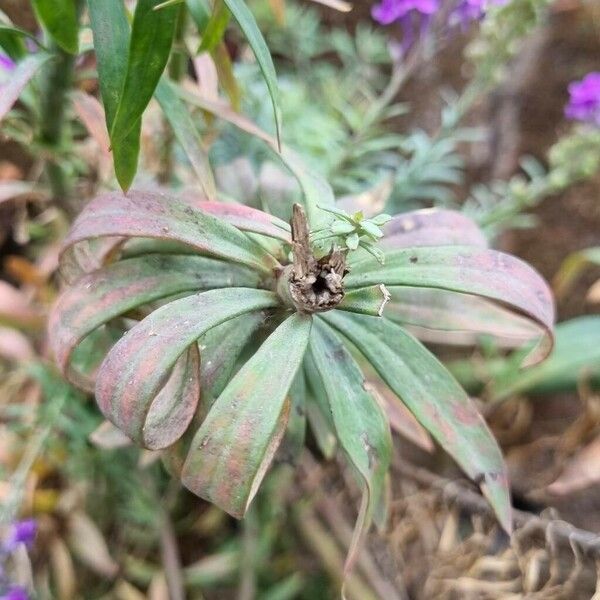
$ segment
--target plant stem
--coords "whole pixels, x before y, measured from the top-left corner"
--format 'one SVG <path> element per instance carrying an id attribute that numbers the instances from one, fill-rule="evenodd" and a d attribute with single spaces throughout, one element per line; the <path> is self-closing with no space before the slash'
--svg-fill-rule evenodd
<path id="1" fill-rule="evenodd" d="M 47 44 L 54 55 L 53 60 L 49 61 L 42 71 L 40 118 L 40 140 L 48 151 L 45 167 L 53 198 L 69 215 L 73 212 L 73 208 L 69 203 L 71 188 L 68 176 L 59 158 L 60 151 L 64 144 L 64 134 L 65 112 L 67 101 L 67 95 L 71 87 L 73 76 L 75 56 L 67 53 L 49 39 Z"/>

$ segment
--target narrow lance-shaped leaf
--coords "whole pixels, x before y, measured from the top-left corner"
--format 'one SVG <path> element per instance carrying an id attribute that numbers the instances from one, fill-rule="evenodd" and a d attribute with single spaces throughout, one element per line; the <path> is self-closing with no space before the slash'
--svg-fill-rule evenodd
<path id="1" fill-rule="evenodd" d="M 0 86 L 0 121 L 4 118 L 19 98 L 21 93 L 25 87 L 45 62 L 51 58 L 50 54 L 40 52 L 29 56 L 20 61 L 5 83 Z"/>
<path id="2" fill-rule="evenodd" d="M 256 58 L 257 62 L 265 80 L 273 106 L 277 136 L 278 146 L 281 147 L 281 112 L 276 72 L 270 52 L 266 43 L 250 10 L 244 0 L 222 0 L 227 6 L 243 32 Z"/>
<path id="3" fill-rule="evenodd" d="M 242 518 L 255 495 L 285 432 L 290 408 L 288 392 L 297 371 L 301 364 L 310 335 L 312 317 L 296 313 L 279 326 L 240 370 L 216 401 L 195 437 L 183 468 L 182 479 L 185 486 L 196 494 L 216 504 L 235 517 Z"/>
<path id="4" fill-rule="evenodd" d="M 231 13 L 222 0 L 217 0 L 214 5 L 213 12 L 206 26 L 202 32 L 202 38 L 198 53 L 205 52 L 212 52 L 216 46 L 220 43 L 222 39 L 230 20 Z"/>
<path id="5" fill-rule="evenodd" d="M 78 243 L 101 237 L 130 237 L 151 238 L 172 241 L 187 245 L 201 252 L 243 264 L 264 272 L 269 272 L 279 264 L 258 245 L 233 226 L 175 198 L 156 192 L 133 191 L 126 195 L 116 192 L 100 195 L 90 202 L 75 221 L 63 245 L 61 260 L 69 260 L 69 255 L 76 251 Z"/>
<path id="6" fill-rule="evenodd" d="M 109 353 L 99 369 L 96 385 L 96 399 L 104 415 L 133 440 L 151 449 L 167 447 L 182 435 L 193 415 L 186 407 L 182 407 L 182 414 L 174 416 L 171 411 L 159 404 L 155 411 L 155 400 L 166 378 L 179 358 L 201 336 L 213 327 L 242 314 L 277 306 L 279 301 L 276 295 L 270 292 L 245 288 L 229 288 L 212 290 L 177 300 L 159 308 L 125 334 Z"/>
<path id="7" fill-rule="evenodd" d="M 96 56 L 100 88 L 105 112 L 107 132 L 111 132 L 127 73 L 127 60 L 129 49 L 129 25 L 123 0 L 87 0 Z M 123 189 L 128 189 L 132 182 L 136 172 L 140 146 L 141 118 L 134 123 L 132 128 L 121 142 L 112 146 L 114 167 L 118 182 Z"/>
<path id="8" fill-rule="evenodd" d="M 391 437 L 388 423 L 381 409 L 371 394 L 366 391 L 364 385 L 364 377 L 357 364 L 336 333 L 320 319 L 315 319 L 310 345 L 311 354 L 325 389 L 338 439 L 348 458 L 365 482 L 365 494 L 345 568 L 346 573 L 352 568 L 358 549 L 370 523 L 374 507 L 380 505 L 384 492 L 386 475 L 391 458 Z"/>
<path id="9" fill-rule="evenodd" d="M 32 4 L 39 20 L 52 38 L 62 49 L 71 54 L 77 54 L 78 50 L 78 25 L 77 12 L 75 0 L 32 0 Z"/>
<path id="10" fill-rule="evenodd" d="M 122 141 L 140 119 L 154 92 L 168 60 L 174 35 L 179 6 L 172 6 L 155 11 L 154 7 L 159 4 L 159 0 L 139 0 L 136 5 L 130 38 L 127 69 L 111 131 L 111 138 L 113 146 Z"/>
<path id="11" fill-rule="evenodd" d="M 304 202 L 310 223 L 313 228 L 320 226 L 328 217 L 318 206 L 331 207 L 336 203 L 333 191 L 329 183 L 313 169 L 309 169 L 300 156 L 284 145 L 280 150 L 275 139 L 247 118 L 231 109 L 228 105 L 220 102 L 215 102 L 184 90 L 178 90 L 183 99 L 228 122 L 245 132 L 262 140 L 272 149 L 287 168 L 294 176 L 300 185 L 304 198 Z"/>
<path id="12" fill-rule="evenodd" d="M 81 278 L 76 284 L 66 289 L 54 306 L 49 321 L 50 339 L 57 363 L 69 380 L 85 389 L 93 389 L 93 383 L 70 368 L 71 355 L 79 343 L 93 331 L 110 320 L 139 306 L 186 291 L 198 291 L 212 288 L 238 286 L 256 287 L 259 281 L 258 274 L 247 268 L 213 259 L 197 256 L 148 255 L 137 258 L 122 260 Z"/>
<path id="13" fill-rule="evenodd" d="M 197 176 L 204 192 L 209 200 L 216 200 L 216 191 L 214 178 L 207 154 L 202 145 L 200 135 L 187 109 L 173 89 L 173 84 L 164 78 L 158 84 L 155 92 L 155 96 L 161 107 L 165 116 L 172 128 L 178 141 L 181 145 Z"/>
<path id="14" fill-rule="evenodd" d="M 527 264 L 516 258 L 500 252 L 472 246 L 444 246 L 440 247 L 421 247 L 397 249 L 386 252 L 385 266 L 370 258 L 351 263 L 351 273 L 344 279 L 347 289 L 382 283 L 389 287 L 404 286 L 440 289 L 472 294 L 498 302 L 531 319 L 534 324 L 540 327 L 542 334 L 540 342 L 527 358 L 526 364 L 538 362 L 546 356 L 552 347 L 551 331 L 554 320 L 554 304 L 549 288 L 539 274 Z"/>
<path id="15" fill-rule="evenodd" d="M 500 522 L 508 532 L 512 527 L 510 498 L 506 470 L 500 449 L 485 422 L 470 399 L 442 364 L 424 347 L 402 328 L 387 320 L 355 315 L 346 315 L 337 311 L 333 311 L 324 318 L 353 343 L 377 371 L 379 375 L 424 426 L 472 479 L 479 483 L 495 510 Z"/>
<path id="16" fill-rule="evenodd" d="M 406 327 L 421 340 L 434 343 L 456 345 L 475 345 L 484 336 L 491 336 L 495 344 L 505 347 L 514 347 L 539 337 L 541 331 L 531 320 L 484 298 L 462 293 L 430 288 L 402 287 L 391 287 L 389 291 L 392 297 L 385 308 L 385 317 Z"/>

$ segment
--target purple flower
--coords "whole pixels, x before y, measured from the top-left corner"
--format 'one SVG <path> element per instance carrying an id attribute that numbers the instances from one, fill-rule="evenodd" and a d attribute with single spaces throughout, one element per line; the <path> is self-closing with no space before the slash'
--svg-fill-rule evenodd
<path id="1" fill-rule="evenodd" d="M 9 589 L 3 592 L 0 592 L 0 600 L 29 600 L 29 596 L 27 592 L 23 587 L 19 586 L 11 586 Z"/>
<path id="2" fill-rule="evenodd" d="M 505 4 L 507 0 L 460 0 L 451 15 L 451 22 L 459 22 L 463 30 L 473 21 L 480 20 L 485 14 L 491 6 L 501 6 Z"/>
<path id="3" fill-rule="evenodd" d="M 33 541 L 35 537 L 37 529 L 37 525 L 35 519 L 27 519 L 13 523 L 9 532 L 2 546 L 5 552 L 11 553 L 20 544 L 30 545 Z"/>
<path id="4" fill-rule="evenodd" d="M 439 0 L 383 0 L 378 4 L 374 5 L 371 12 L 373 19 L 383 25 L 388 25 L 409 15 L 412 11 L 424 15 L 433 15 L 439 8 Z"/>
<path id="5" fill-rule="evenodd" d="M 591 72 L 584 77 L 581 81 L 573 82 L 568 86 L 570 97 L 569 102 L 565 108 L 565 116 L 570 119 L 594 124 L 600 127 L 600 72 Z"/>
<path id="6" fill-rule="evenodd" d="M 13 70 L 15 66 L 15 62 L 8 56 L 6 54 L 0 53 L 0 70 L 7 71 L 9 71 Z"/>

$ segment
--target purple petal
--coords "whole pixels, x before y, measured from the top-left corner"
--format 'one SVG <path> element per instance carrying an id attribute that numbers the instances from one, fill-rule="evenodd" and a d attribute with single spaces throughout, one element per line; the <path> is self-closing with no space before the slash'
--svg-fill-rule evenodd
<path id="1" fill-rule="evenodd" d="M 13 70 L 15 66 L 15 62 L 8 56 L 4 54 L 0 53 L 0 70 L 8 71 L 12 71 Z"/>
<path id="2" fill-rule="evenodd" d="M 20 544 L 30 545 L 34 541 L 37 530 L 37 522 L 33 519 L 27 519 L 13 524 L 9 533 L 3 545 L 4 549 L 8 552 L 11 552 Z"/>
<path id="3" fill-rule="evenodd" d="M 11 586 L 8 590 L 4 592 L 0 592 L 0 600 L 29 600 L 29 596 L 27 592 L 23 587 L 19 586 Z"/>

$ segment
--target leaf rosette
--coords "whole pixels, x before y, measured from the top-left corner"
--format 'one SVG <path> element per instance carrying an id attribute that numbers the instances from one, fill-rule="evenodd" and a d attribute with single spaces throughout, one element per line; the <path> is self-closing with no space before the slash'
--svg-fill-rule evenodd
<path id="1" fill-rule="evenodd" d="M 374 397 L 362 371 L 369 370 L 394 393 L 385 397 L 405 406 L 482 489 L 506 530 L 511 529 L 511 511 L 506 469 L 498 445 L 470 398 L 420 340 L 466 345 L 487 334 L 505 346 L 532 344 L 527 363 L 539 362 L 552 348 L 553 300 L 545 281 L 530 267 L 515 257 L 488 248 L 478 227 L 462 214 L 445 210 L 417 211 L 378 220 L 384 235 L 374 256 L 371 248 L 316 250 L 302 210 L 296 205 L 291 226 L 276 217 L 244 205 L 204 201 L 187 194 L 175 198 L 156 191 L 132 191 L 126 195 L 111 192 L 95 198 L 76 219 L 61 251 L 61 273 L 67 285 L 51 313 L 49 328 L 55 359 L 67 379 L 94 394 L 103 415 L 139 446 L 163 451 L 186 487 L 238 518 L 243 516 L 284 438 L 301 449 L 307 425 L 329 455 L 333 439 L 364 483 L 364 497 L 354 548 L 372 517 L 381 513 L 392 442 L 385 407 Z M 84 359 L 90 348 L 103 357 L 99 364 Z M 356 220 L 355 231 L 368 235 L 370 226 Z M 353 235 L 349 227 L 333 226 L 334 234 Z M 323 222 L 337 213 L 322 211 Z"/>

